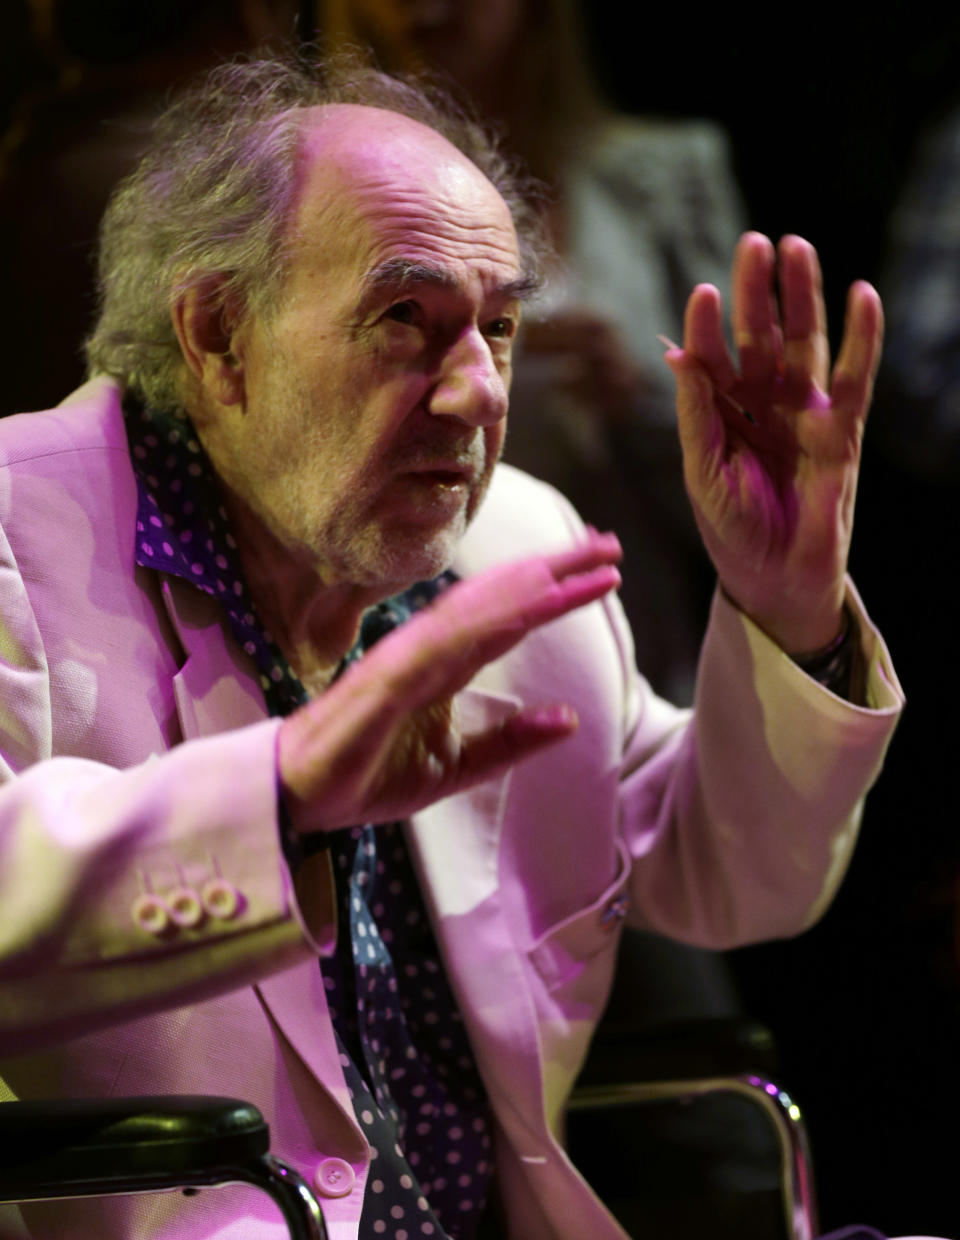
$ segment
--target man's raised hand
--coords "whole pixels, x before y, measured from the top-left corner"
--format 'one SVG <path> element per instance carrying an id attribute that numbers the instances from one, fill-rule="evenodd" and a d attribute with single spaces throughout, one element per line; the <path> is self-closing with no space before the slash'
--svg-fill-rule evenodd
<path id="1" fill-rule="evenodd" d="M 724 343 L 720 294 L 711 284 L 696 287 L 687 305 L 683 349 L 671 349 L 666 357 L 678 383 L 677 407 L 686 483 L 705 544 L 727 594 L 789 653 L 802 653 L 828 644 L 839 632 L 863 428 L 880 353 L 882 315 L 879 297 L 870 285 L 860 281 L 850 288 L 842 346 L 831 375 L 819 262 L 812 246 L 797 236 L 784 236 L 776 250 L 765 236 L 747 232 L 738 244 L 733 271 L 733 326 L 739 369 Z"/>
<path id="2" fill-rule="evenodd" d="M 619 544 L 614 536 L 590 532 L 584 544 L 558 553 L 505 564 L 454 585 L 427 608 L 380 642 L 322 695 L 285 720 L 278 733 L 278 766 L 284 798 L 296 831 L 329 830 L 350 825 L 399 819 L 445 796 L 468 788 L 576 730 L 576 715 L 564 703 L 520 710 L 494 729 L 470 736 L 460 732 L 452 698 L 488 663 L 509 651 L 534 629 L 598 599 L 619 584 Z"/>

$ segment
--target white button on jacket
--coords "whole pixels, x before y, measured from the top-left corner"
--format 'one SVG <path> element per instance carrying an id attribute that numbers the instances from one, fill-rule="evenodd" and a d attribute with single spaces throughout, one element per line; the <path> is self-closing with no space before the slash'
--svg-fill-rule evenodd
<path id="1" fill-rule="evenodd" d="M 329 1197 L 342 1197 L 348 1195 L 352 1190 L 355 1184 L 355 1175 L 352 1167 L 348 1162 L 336 1157 L 330 1157 L 321 1162 L 316 1172 L 315 1179 L 316 1188 L 323 1195 Z"/>
<path id="2" fill-rule="evenodd" d="M 238 890 L 233 884 L 221 878 L 207 880 L 201 891 L 201 898 L 204 907 L 210 916 L 222 920 L 230 920 L 236 913 L 240 904 L 240 894 Z"/>
<path id="3" fill-rule="evenodd" d="M 170 923 L 170 911 L 165 901 L 161 898 L 151 893 L 143 893 L 135 899 L 131 907 L 131 916 L 136 925 L 149 934 L 160 937 L 168 928 Z"/>
<path id="4" fill-rule="evenodd" d="M 195 928 L 204 918 L 204 907 L 196 891 L 189 887 L 181 886 L 167 893 L 166 900 L 171 917 L 178 927 L 185 929 Z"/>

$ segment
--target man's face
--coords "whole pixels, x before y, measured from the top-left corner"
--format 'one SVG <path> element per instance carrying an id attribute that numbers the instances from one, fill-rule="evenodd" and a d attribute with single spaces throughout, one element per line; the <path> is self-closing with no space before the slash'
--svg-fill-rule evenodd
<path id="1" fill-rule="evenodd" d="M 324 582 L 394 590 L 446 567 L 486 489 L 503 443 L 512 344 L 523 286 L 515 233 L 507 206 L 483 175 L 440 136 L 413 121 L 379 109 L 340 105 L 319 110 L 317 122 L 305 135 L 298 207 L 291 228 L 292 259 L 279 306 L 267 321 L 249 320 L 234 342 L 244 373 L 244 400 L 203 436 L 217 472 L 281 544 L 309 560 Z"/>

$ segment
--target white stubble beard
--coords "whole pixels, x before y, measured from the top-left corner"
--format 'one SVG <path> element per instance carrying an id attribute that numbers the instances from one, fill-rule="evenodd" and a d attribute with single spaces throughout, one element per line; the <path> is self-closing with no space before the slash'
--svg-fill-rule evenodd
<path id="1" fill-rule="evenodd" d="M 371 455 L 372 464 L 382 469 L 382 481 L 366 489 L 363 469 L 351 465 L 342 440 L 332 431 L 335 426 L 360 425 L 364 415 L 360 407 L 341 413 L 333 425 L 319 414 L 298 374 L 279 350 L 274 356 L 264 393 L 271 415 L 254 430 L 237 471 L 243 474 L 241 494 L 284 545 L 296 548 L 315 564 L 318 576 L 326 583 L 346 583 L 393 592 L 436 575 L 448 566 L 489 485 L 493 467 L 483 431 L 474 429 L 469 440 L 459 435 L 455 455 L 472 471 L 471 491 L 459 515 L 440 527 L 413 525 L 402 533 L 374 512 L 388 481 L 410 467 L 451 455 L 449 433 L 425 434 L 422 430 L 392 452 Z M 318 463 L 313 473 L 290 464 L 298 458 Z"/>

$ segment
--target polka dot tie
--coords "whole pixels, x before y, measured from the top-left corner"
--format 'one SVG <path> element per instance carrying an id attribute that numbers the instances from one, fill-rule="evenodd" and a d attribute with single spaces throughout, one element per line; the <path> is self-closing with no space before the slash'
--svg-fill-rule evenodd
<path id="1" fill-rule="evenodd" d="M 339 940 L 350 944 L 352 960 L 344 961 L 341 955 L 321 962 L 346 1079 L 358 1118 L 373 1149 L 369 1191 L 364 1201 L 361 1235 L 471 1237 L 487 1196 L 493 1168 L 484 1092 L 439 957 L 399 825 L 342 832 L 332 847 L 335 873 L 348 898 L 339 900 Z"/>

